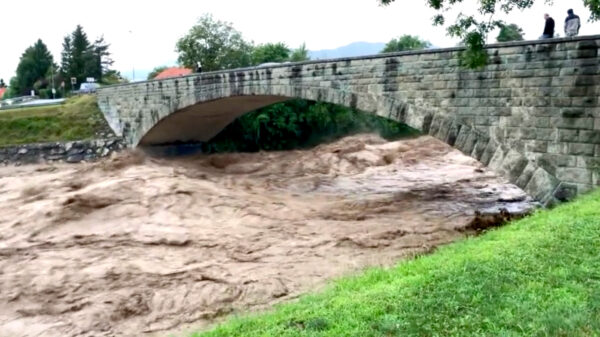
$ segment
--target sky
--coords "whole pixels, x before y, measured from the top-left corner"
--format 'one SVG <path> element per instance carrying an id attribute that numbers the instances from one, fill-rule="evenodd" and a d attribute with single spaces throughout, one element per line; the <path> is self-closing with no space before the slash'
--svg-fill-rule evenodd
<path id="1" fill-rule="evenodd" d="M 14 75 L 20 56 L 26 48 L 41 38 L 53 54 L 59 64 L 63 38 L 74 30 L 77 24 L 81 24 L 91 41 L 102 35 L 110 45 L 115 62 L 113 67 L 130 79 L 135 68 L 137 81 L 155 66 L 175 65 L 177 57 L 175 50 L 175 42 L 190 29 L 204 13 L 211 13 L 215 19 L 230 22 L 248 40 L 256 43 L 283 42 L 294 49 L 304 42 L 309 50 L 332 49 L 354 42 L 386 42 L 395 37 L 405 34 L 417 35 L 438 47 L 454 47 L 458 41 L 447 36 L 444 28 L 431 26 L 431 18 L 436 12 L 426 7 L 424 0 L 398 0 L 390 6 L 382 7 L 374 0 L 171 0 L 167 1 L 111 0 L 94 1 L 68 0 L 55 1 L 40 0 L 4 1 L 0 7 L 0 75 L 6 82 Z M 557 21 L 557 32 L 562 34 L 562 25 L 568 8 L 573 8 L 583 21 L 580 35 L 600 34 L 600 23 L 588 23 L 589 12 L 585 9 L 581 0 L 555 0 L 552 6 L 545 5 L 544 0 L 538 0 L 533 8 L 522 12 L 516 11 L 507 16 L 500 15 L 496 17 L 523 27 L 526 39 L 536 39 L 542 34 L 544 23 L 543 14 L 548 13 Z M 466 0 L 447 14 L 447 21 L 454 21 L 458 12 L 473 13 L 475 0 Z"/>

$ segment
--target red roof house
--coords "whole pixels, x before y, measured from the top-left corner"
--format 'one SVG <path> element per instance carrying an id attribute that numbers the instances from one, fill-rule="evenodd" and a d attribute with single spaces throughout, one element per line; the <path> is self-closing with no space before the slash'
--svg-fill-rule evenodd
<path id="1" fill-rule="evenodd" d="M 0 88 L 0 99 L 2 99 L 2 98 L 5 93 L 7 89 L 8 88 Z"/>
<path id="2" fill-rule="evenodd" d="M 163 79 L 182 76 L 188 75 L 192 73 L 191 69 L 175 67 L 171 67 L 166 69 L 158 74 L 154 79 Z"/>

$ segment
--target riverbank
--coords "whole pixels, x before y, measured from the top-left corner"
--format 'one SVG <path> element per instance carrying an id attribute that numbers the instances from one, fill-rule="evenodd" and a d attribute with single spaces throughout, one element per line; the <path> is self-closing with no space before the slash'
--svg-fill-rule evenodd
<path id="1" fill-rule="evenodd" d="M 85 95 L 68 99 L 65 103 L 59 105 L 36 107 L 30 107 L 11 110 L 0 110 L 0 147 L 4 147 L 25 144 L 56 142 L 79 141 L 97 138 L 108 138 L 114 136 L 98 107 L 94 96 Z"/>
<path id="2" fill-rule="evenodd" d="M 114 153 L 120 151 L 125 147 L 120 138 L 113 137 L 111 138 L 83 140 L 79 141 L 56 142 L 32 144 L 28 144 L 0 147 L 0 165 L 17 165 L 41 163 L 51 163 L 55 162 L 78 163 L 84 161 L 93 161 L 110 156 Z"/>
<path id="3" fill-rule="evenodd" d="M 518 336 L 600 336 L 600 260 L 598 250 L 600 239 L 600 190 L 554 209 L 542 211 L 497 230 L 438 249 L 434 254 L 399 263 L 396 267 L 387 269 L 375 268 L 359 276 L 338 280 L 324 292 L 303 297 L 295 303 L 282 305 L 266 313 L 231 320 L 210 332 L 193 334 L 194 337 L 243 336 Z"/>

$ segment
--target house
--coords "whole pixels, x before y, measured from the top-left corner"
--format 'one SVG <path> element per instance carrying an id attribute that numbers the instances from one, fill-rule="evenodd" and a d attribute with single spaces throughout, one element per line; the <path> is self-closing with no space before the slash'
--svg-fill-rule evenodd
<path id="1" fill-rule="evenodd" d="M 0 88 L 0 99 L 2 99 L 2 98 L 7 90 L 7 89 L 5 86 L 4 88 Z"/>
<path id="2" fill-rule="evenodd" d="M 192 71 L 191 69 L 175 67 L 171 67 L 164 70 L 157 75 L 154 79 L 163 79 L 182 76 L 189 75 L 193 72 Z"/>

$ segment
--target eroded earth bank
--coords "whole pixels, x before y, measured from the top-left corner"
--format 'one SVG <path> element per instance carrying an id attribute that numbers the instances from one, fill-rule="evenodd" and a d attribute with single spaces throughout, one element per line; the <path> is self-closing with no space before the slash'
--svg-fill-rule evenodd
<path id="1" fill-rule="evenodd" d="M 247 154 L 196 155 L 184 158 L 150 158 L 137 153 L 124 153 L 103 162 L 73 166 L 51 165 L 0 168 L 0 336 L 166 336 L 208 326 L 233 311 L 258 309 L 320 287 L 329 279 L 355 272 L 370 265 L 391 265 L 401 258 L 432 250 L 436 246 L 455 240 L 479 228 L 494 224 L 493 215 L 499 218 L 528 211 L 534 206 L 521 190 L 507 183 L 469 157 L 430 137 L 388 143 L 374 135 L 358 135 L 305 151 Z"/>

